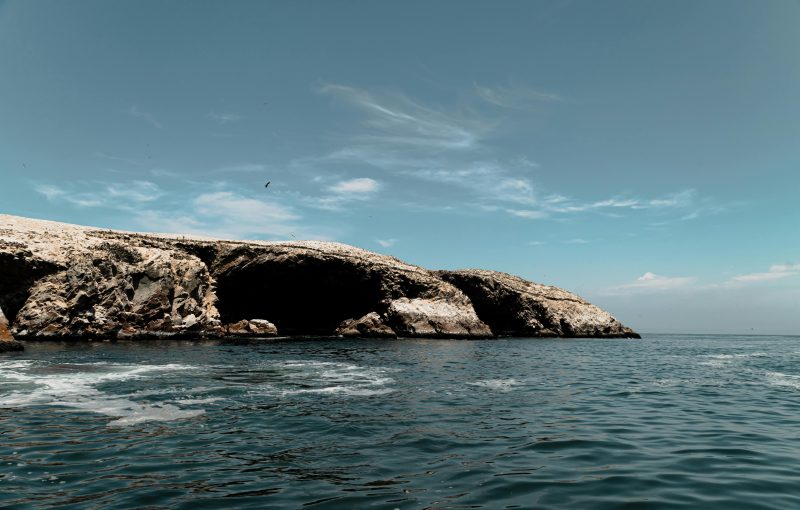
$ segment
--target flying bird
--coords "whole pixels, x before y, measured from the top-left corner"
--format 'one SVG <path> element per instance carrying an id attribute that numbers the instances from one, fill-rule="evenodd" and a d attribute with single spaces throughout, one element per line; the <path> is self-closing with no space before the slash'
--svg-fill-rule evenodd
<path id="1" fill-rule="evenodd" d="M 271 182 L 272 181 L 267 181 L 267 182 L 264 187 L 267 188 L 268 188 Z"/>

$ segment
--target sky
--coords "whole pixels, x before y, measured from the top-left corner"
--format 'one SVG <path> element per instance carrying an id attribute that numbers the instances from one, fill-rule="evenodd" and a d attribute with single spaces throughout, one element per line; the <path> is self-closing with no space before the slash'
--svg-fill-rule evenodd
<path id="1" fill-rule="evenodd" d="M 489 268 L 574 291 L 641 332 L 800 334 L 800 71 L 800 2 L 795 0 L 419 1 L 150 1 L 146 0 L 20 1 L 0 1 L 0 213 L 128 230 L 199 234 L 236 239 L 325 239 L 351 244 L 431 268 Z"/>

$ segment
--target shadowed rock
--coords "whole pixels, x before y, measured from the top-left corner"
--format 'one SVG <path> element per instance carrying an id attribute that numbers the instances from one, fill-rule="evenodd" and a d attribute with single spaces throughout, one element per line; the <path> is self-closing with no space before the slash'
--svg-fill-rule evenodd
<path id="1" fill-rule="evenodd" d="M 19 340 L 42 338 L 91 338 L 244 337 L 331 335 L 388 338 L 400 337 L 479 338 L 502 334 L 537 336 L 635 336 L 606 313 L 569 293 L 493 272 L 433 272 L 389 257 L 338 243 L 311 241 L 273 242 L 238 242 L 155 234 L 137 234 L 0 215 L 0 306 L 6 312 L 12 334 Z"/>
<path id="2" fill-rule="evenodd" d="M 474 270 L 438 271 L 438 275 L 456 286 L 469 296 L 479 317 L 490 326 L 496 335 L 579 337 L 610 337 L 641 338 L 638 334 L 623 325 L 609 314 L 576 295 L 555 287 L 538 284 L 502 272 Z"/>

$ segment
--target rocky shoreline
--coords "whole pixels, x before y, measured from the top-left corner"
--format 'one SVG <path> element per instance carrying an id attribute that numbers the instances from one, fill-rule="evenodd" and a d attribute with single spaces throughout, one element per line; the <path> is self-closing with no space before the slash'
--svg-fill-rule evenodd
<path id="1" fill-rule="evenodd" d="M 431 271 L 388 256 L 337 243 L 316 241 L 262 242 L 221 241 L 196 237 L 122 232 L 4 215 L 0 217 L 0 350 L 20 349 L 23 341 L 42 339 L 246 338 L 285 336 L 332 336 L 382 338 L 413 337 L 442 338 L 485 338 L 497 336 L 557 337 L 640 337 L 607 313 L 575 295 L 555 287 L 537 284 L 507 274 L 485 270 Z"/>

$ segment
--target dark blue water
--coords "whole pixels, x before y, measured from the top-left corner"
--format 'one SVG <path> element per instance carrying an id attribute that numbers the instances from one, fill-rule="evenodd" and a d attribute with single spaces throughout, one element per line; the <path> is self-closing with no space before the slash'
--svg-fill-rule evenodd
<path id="1" fill-rule="evenodd" d="M 800 337 L 649 336 L 642 340 L 357 341 L 351 340 L 272 342 L 244 347 L 185 342 L 63 344 L 29 344 L 25 353 L 0 355 L 0 507 L 7 508 L 414 508 L 800 508 Z"/>

